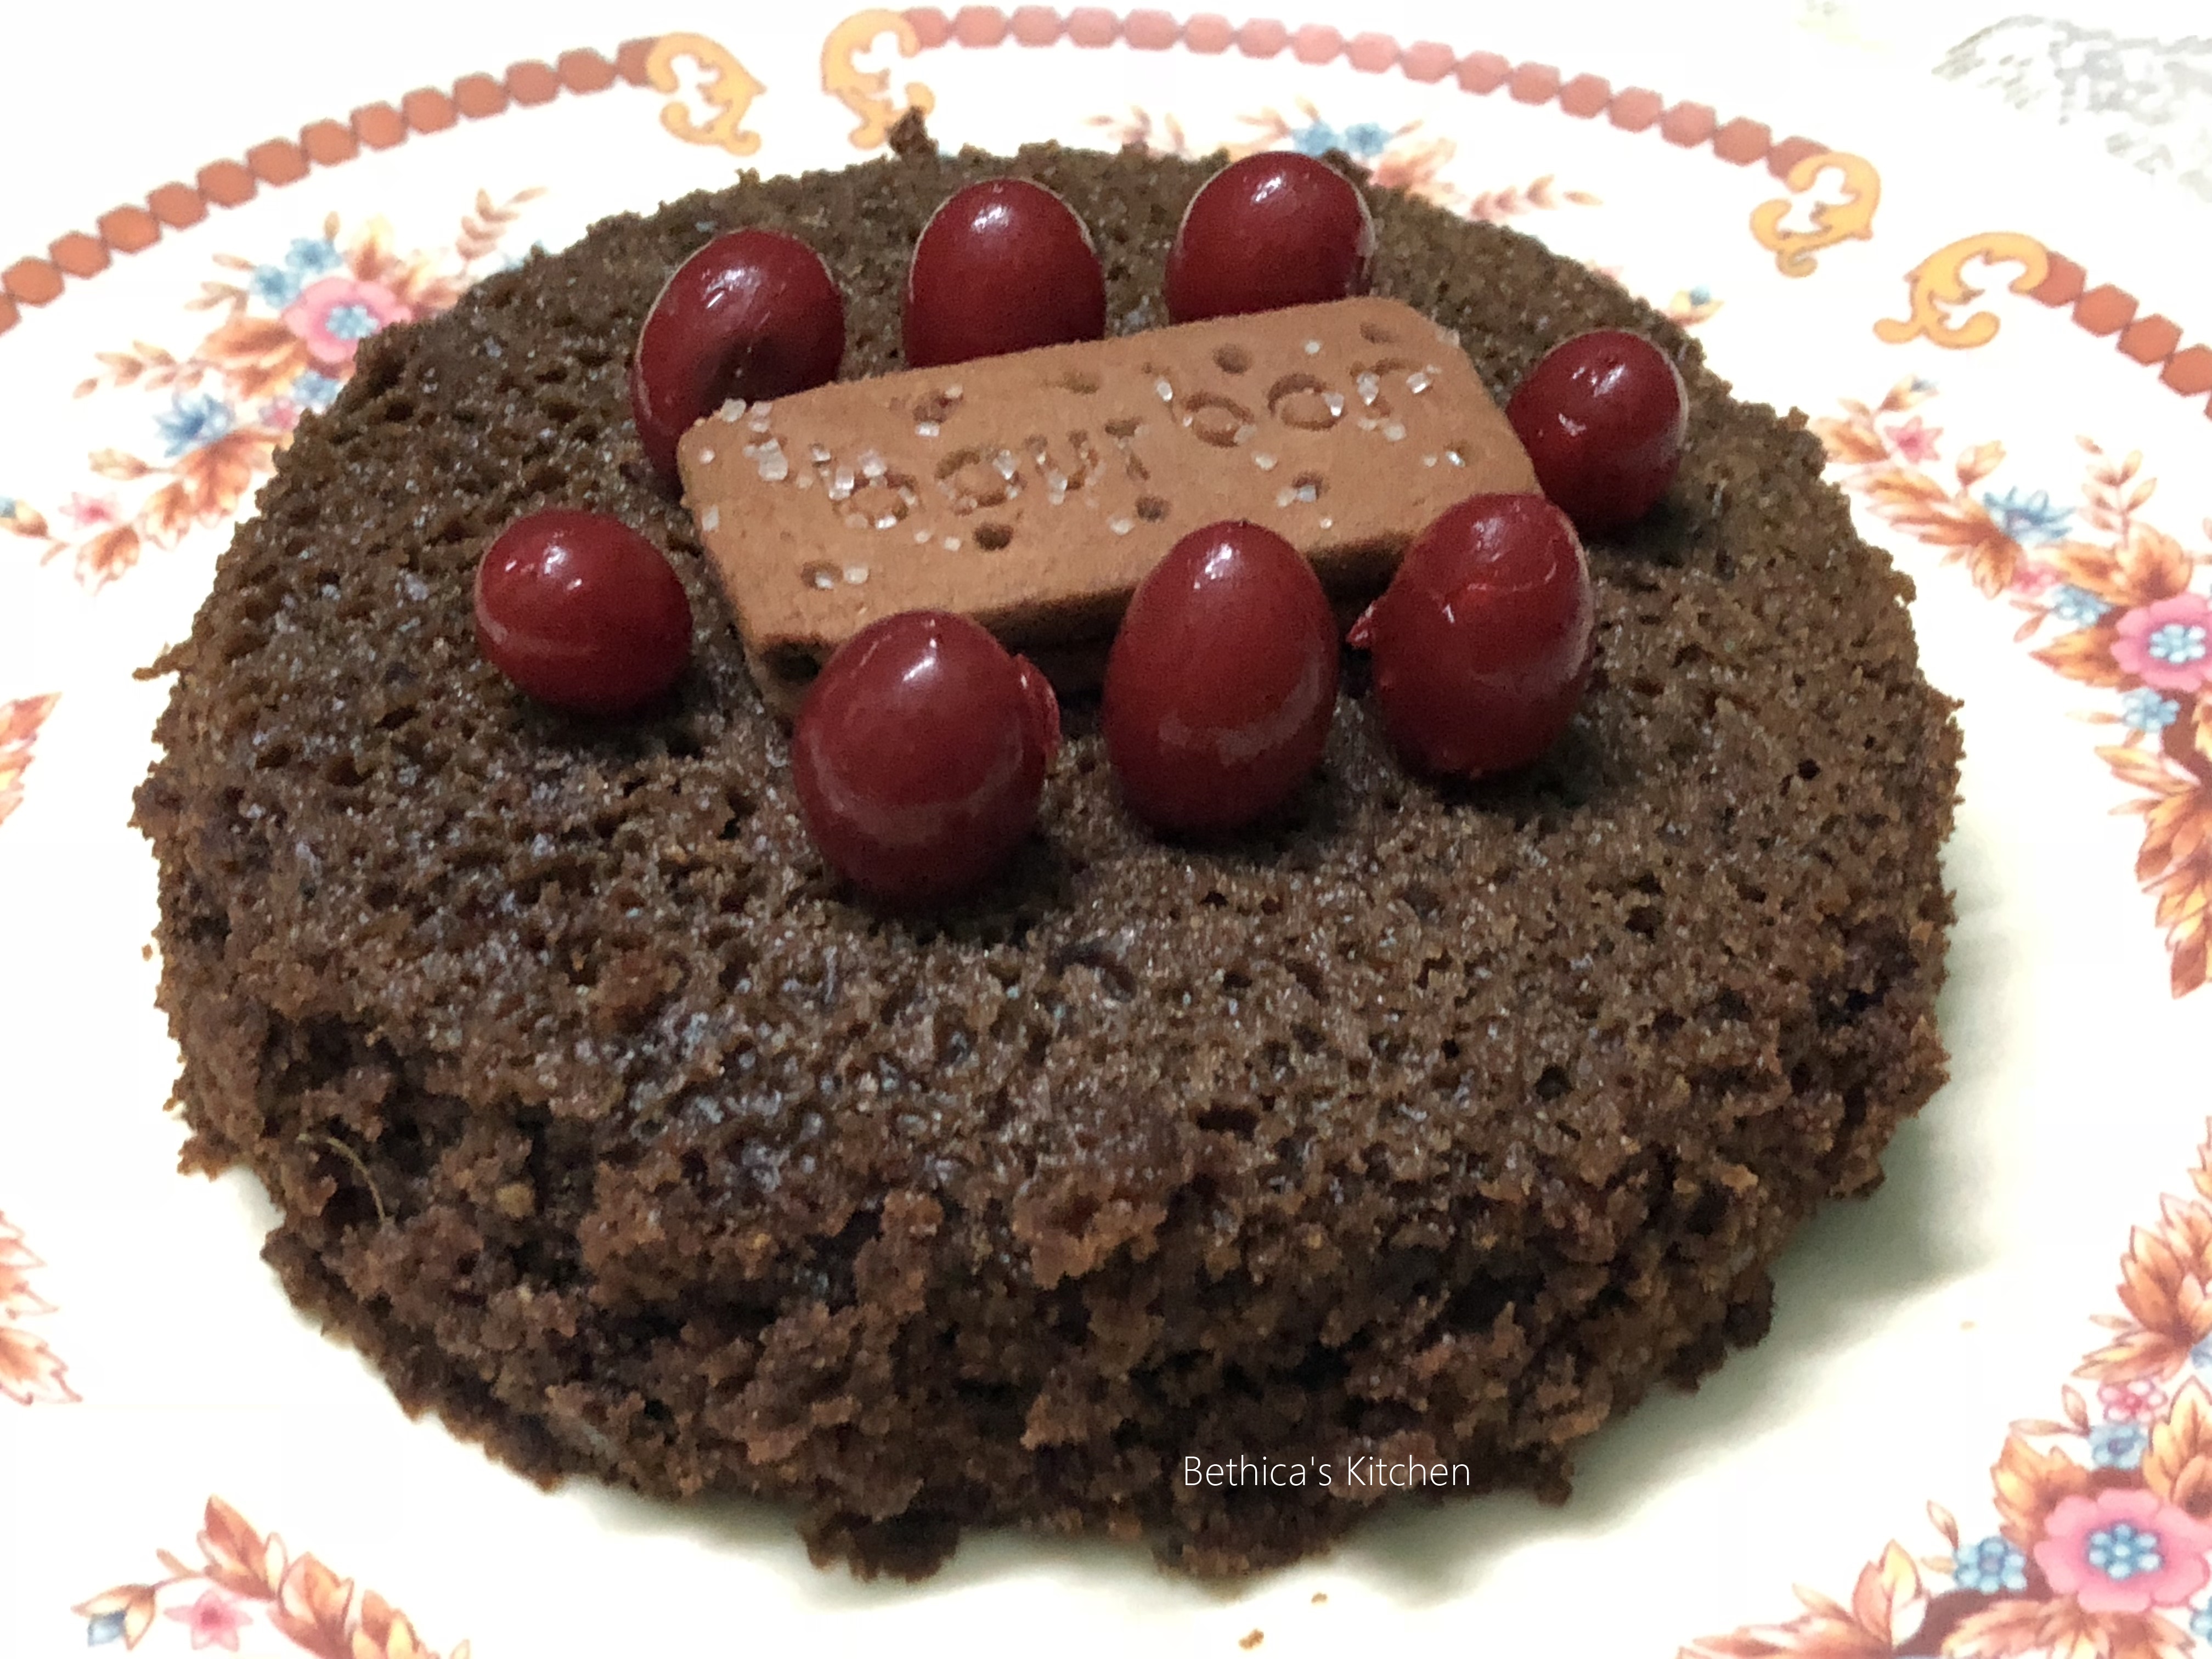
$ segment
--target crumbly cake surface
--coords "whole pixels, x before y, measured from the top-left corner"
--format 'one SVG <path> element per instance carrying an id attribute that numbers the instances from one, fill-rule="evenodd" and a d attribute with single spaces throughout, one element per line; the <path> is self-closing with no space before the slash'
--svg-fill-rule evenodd
<path id="1" fill-rule="evenodd" d="M 189 1164 L 249 1166 L 283 1211 L 265 1251 L 298 1304 L 362 1348 L 398 1393 L 535 1477 L 585 1470 L 659 1494 L 753 1492 L 792 1504 L 817 1558 L 918 1574 L 975 1524 L 1147 1536 L 1172 1565 L 1224 1575 L 1297 1558 L 1367 1513 L 1375 1488 L 1187 1486 L 1183 1459 L 1456 1461 L 1489 1483 L 1563 1492 L 1572 1445 L 1662 1378 L 1689 1380 L 1765 1328 L 1770 1261 L 1820 1200 L 1872 1186 L 1883 1144 L 1943 1075 L 1932 1012 L 1950 912 L 1936 866 L 1956 787 L 1957 732 L 1918 671 L 1901 575 L 1855 536 L 1802 423 L 1731 400 L 1685 336 L 1611 283 L 1515 234 L 1376 190 L 1376 285 L 1454 328 L 1500 400 L 1549 345 L 1591 326 L 1637 328 L 1678 357 L 1691 390 L 1689 447 L 1668 502 L 1633 532 L 1593 544 L 1601 658 L 1583 708 L 1548 758 L 1509 781 L 1443 788 L 1407 777 L 1387 750 L 1354 658 L 1322 770 L 1279 822 L 1213 848 L 1160 842 L 1120 810 L 1091 708 L 1072 704 L 1036 835 L 1003 880 L 957 911 L 900 920 L 851 901 L 809 847 L 785 762 L 684 513 L 651 488 L 628 416 L 626 361 L 641 318 L 674 264 L 725 227 L 787 228 L 819 248 L 848 296 L 848 376 L 896 368 L 903 264 L 928 212 L 957 185 L 1012 169 L 1058 190 L 1094 229 L 1116 331 L 1154 325 L 1164 248 L 1206 165 L 1041 149 L 1015 158 L 913 156 L 690 197 L 486 282 L 446 316 L 374 338 L 332 410 L 302 424 L 183 644 L 138 817 L 161 860 L 162 1001 L 181 1047 Z M 622 724 L 571 720 L 514 693 L 472 642 L 470 580 L 486 542 L 517 514 L 556 504 L 614 513 L 667 549 L 696 613 L 696 657 L 665 708 Z"/>

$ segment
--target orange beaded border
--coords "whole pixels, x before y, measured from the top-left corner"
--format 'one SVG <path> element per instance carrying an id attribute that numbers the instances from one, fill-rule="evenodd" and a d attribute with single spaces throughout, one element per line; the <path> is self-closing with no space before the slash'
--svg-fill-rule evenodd
<path id="1" fill-rule="evenodd" d="M 1441 42 L 1422 41 L 1402 46 L 1390 35 L 1370 32 L 1349 36 L 1325 24 L 1291 27 L 1273 20 L 1255 19 L 1237 26 L 1219 14 L 1197 14 L 1180 21 L 1165 11 L 1146 9 L 1120 15 L 1101 7 L 1079 7 L 1062 15 L 1048 7 L 1029 4 L 1008 13 L 991 6 L 966 6 L 950 15 L 936 8 L 912 8 L 903 14 L 922 47 L 1049 46 L 1064 38 L 1079 47 L 1097 49 L 1120 42 L 1136 51 L 1164 51 L 1177 46 L 1204 56 L 1234 51 L 1263 61 L 1289 52 L 1301 64 L 1323 65 L 1342 56 L 1356 71 L 1380 75 L 1394 68 L 1412 82 L 1432 85 L 1449 77 L 1466 93 L 1486 97 L 1503 89 L 1516 102 L 1535 106 L 1556 100 L 1563 112 L 1583 120 L 1604 117 L 1625 132 L 1656 130 L 1664 140 L 1688 150 L 1708 145 L 1717 158 L 1741 167 L 1763 160 L 1778 179 L 1799 161 L 1828 147 L 1801 136 L 1776 141 L 1769 125 L 1741 117 L 1722 122 L 1712 106 L 1692 102 L 1668 103 L 1659 93 L 1640 86 L 1619 89 L 1595 75 L 1565 76 L 1557 67 L 1479 51 L 1462 55 Z M 2110 283 L 2089 289 L 2082 265 L 2052 251 L 2048 274 L 2031 295 L 2051 308 L 2071 307 L 2071 321 L 2094 337 L 2115 337 L 2118 351 L 2158 374 L 2162 384 L 2185 398 L 2212 392 L 2212 345 L 2181 346 L 2182 327 L 2164 315 L 2139 316 L 2136 297 Z"/>
<path id="2" fill-rule="evenodd" d="M 934 8 L 910 9 L 903 14 L 924 50 L 951 45 L 978 50 L 1012 41 L 1024 47 L 1048 47 L 1064 37 L 1078 47 L 1097 49 L 1121 42 L 1135 50 L 1164 51 L 1179 46 L 1199 55 L 1221 55 L 1232 48 L 1255 60 L 1272 58 L 1288 50 L 1300 64 L 1321 66 L 1342 55 L 1357 71 L 1378 75 L 1395 68 L 1410 81 L 1430 85 L 1450 76 L 1463 91 L 1486 96 L 1503 88 L 1515 101 L 1536 106 L 1556 99 L 1565 113 L 1589 120 L 1603 112 L 1615 127 L 1634 132 L 1656 125 L 1666 140 L 1687 149 L 1710 143 L 1718 158 L 1742 167 L 1764 159 L 1777 178 L 1826 146 L 1802 137 L 1775 143 L 1768 125 L 1741 118 L 1722 125 L 1711 106 L 1692 103 L 1668 104 L 1659 94 L 1640 87 L 1615 93 L 1607 81 L 1588 74 L 1565 80 L 1557 67 L 1536 63 L 1515 64 L 1494 52 L 1459 53 L 1440 42 L 1423 41 L 1404 47 L 1386 33 L 1364 33 L 1348 38 L 1325 24 L 1290 27 L 1274 20 L 1255 19 L 1237 27 L 1218 14 L 1199 14 L 1180 22 L 1164 10 L 1139 9 L 1121 16 L 1103 8 L 1082 7 L 1063 15 L 1034 4 L 1006 13 L 995 7 L 967 6 L 951 15 Z"/>
<path id="3" fill-rule="evenodd" d="M 611 60 L 588 48 L 565 52 L 552 64 L 533 60 L 514 64 L 500 76 L 477 73 L 462 76 L 447 91 L 426 87 L 407 93 L 397 103 L 381 102 L 356 108 L 346 120 L 323 119 L 307 125 L 295 139 L 275 137 L 246 149 L 242 159 L 222 159 L 199 169 L 192 182 L 171 181 L 150 191 L 142 204 L 120 204 L 96 219 L 94 233 L 73 231 L 54 240 L 43 256 L 25 257 L 0 271 L 0 335 L 16 325 L 25 307 L 43 307 L 64 294 L 68 280 L 87 281 L 108 268 L 114 256 L 137 253 L 155 244 L 166 231 L 182 231 L 204 221 L 212 209 L 236 207 L 254 198 L 262 187 L 280 188 L 300 181 L 314 167 L 331 168 L 352 161 L 363 151 L 391 149 L 411 136 L 426 136 L 452 128 L 461 119 L 483 120 L 514 106 L 542 106 L 564 92 L 580 96 L 603 91 L 619 80 L 637 87 L 647 85 L 646 64 L 653 40 L 627 41 Z"/>
<path id="4" fill-rule="evenodd" d="M 1650 130 L 1685 150 L 1709 146 L 1717 158 L 1741 167 L 1762 161 L 1778 179 L 1826 146 L 1800 135 L 1776 141 L 1769 125 L 1741 116 L 1723 122 L 1711 105 L 1673 102 L 1646 87 L 1616 89 L 1605 79 L 1480 51 L 1462 54 L 1438 41 L 1401 45 L 1390 35 L 1255 18 L 1238 26 L 1220 14 L 1198 13 L 1181 21 L 1164 10 L 1077 7 L 1063 14 L 1048 6 L 1024 5 L 1008 12 L 989 6 L 909 9 L 902 14 L 921 48 L 1047 47 L 1064 39 L 1080 49 L 1184 50 L 1206 57 L 1231 51 L 1263 61 L 1288 52 L 1300 64 L 1322 65 L 1342 57 L 1356 71 L 1379 75 L 1395 69 L 1414 83 L 1453 82 L 1474 96 L 1504 91 L 1515 101 L 1534 106 L 1555 101 L 1565 114 L 1636 133 Z M 356 156 L 506 111 L 605 90 L 618 81 L 642 88 L 653 38 L 628 40 L 611 60 L 590 47 L 510 65 L 502 75 L 464 75 L 447 90 L 426 88 L 354 111 L 346 121 L 320 120 L 302 128 L 296 140 L 275 138 L 202 168 L 190 185 L 173 181 L 100 216 L 94 233 L 70 232 L 53 240 L 45 255 L 22 258 L 0 272 L 0 335 L 16 325 L 25 307 L 42 307 L 61 296 L 68 279 L 89 280 L 112 262 L 204 220 L 211 208 L 231 207 Z M 2139 316 L 2136 296 L 2111 283 L 2088 288 L 2083 266 L 2054 251 L 2047 276 L 2031 295 L 2052 308 L 2069 307 L 2074 324 L 2097 337 L 2114 337 L 2116 348 L 2185 398 L 2212 392 L 2212 345 L 2182 345 L 2182 327 L 2164 315 Z"/>

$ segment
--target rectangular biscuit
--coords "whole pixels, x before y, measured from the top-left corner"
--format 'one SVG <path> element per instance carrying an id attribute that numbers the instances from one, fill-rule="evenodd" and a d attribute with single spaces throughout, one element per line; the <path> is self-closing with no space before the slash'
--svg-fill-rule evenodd
<path id="1" fill-rule="evenodd" d="M 1279 532 L 1305 554 L 1339 605 L 1360 603 L 1384 586 L 1412 536 L 1445 507 L 1474 493 L 1536 489 L 1528 458 L 1454 338 L 1407 305 L 1368 297 L 1215 320 L 826 386 L 770 403 L 728 404 L 692 428 L 678 450 L 686 498 L 733 611 L 755 678 L 771 707 L 792 714 L 823 661 L 871 621 L 905 610 L 937 607 L 969 614 L 1068 688 L 1096 683 L 1105 650 L 1135 585 L 1183 534 L 1221 519 L 1245 519 Z"/>

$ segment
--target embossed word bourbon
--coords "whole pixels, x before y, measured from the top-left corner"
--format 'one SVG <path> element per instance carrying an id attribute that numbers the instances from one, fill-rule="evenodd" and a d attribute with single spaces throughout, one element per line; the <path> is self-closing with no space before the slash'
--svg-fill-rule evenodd
<path id="1" fill-rule="evenodd" d="M 686 497 L 735 614 L 753 672 L 770 705 L 788 713 L 836 647 L 878 617 L 921 606 L 962 611 L 1034 658 L 1064 687 L 1092 682 L 1135 584 L 1186 532 L 1223 519 L 1247 519 L 1280 533 L 1310 560 L 1334 599 L 1353 603 L 1381 590 L 1414 531 L 1471 493 L 1536 489 L 1528 459 L 1453 337 L 1402 303 L 1363 297 L 830 385 L 769 404 L 729 404 L 691 428 L 678 452 Z"/>

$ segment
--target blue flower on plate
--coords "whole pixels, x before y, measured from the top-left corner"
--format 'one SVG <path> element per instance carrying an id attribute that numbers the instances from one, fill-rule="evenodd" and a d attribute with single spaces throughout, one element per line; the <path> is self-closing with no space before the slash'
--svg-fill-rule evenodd
<path id="1" fill-rule="evenodd" d="M 18 504 L 15 498 L 0 495 L 0 520 L 12 520 L 15 515 Z"/>
<path id="2" fill-rule="evenodd" d="M 1389 146 L 1393 135 L 1390 130 L 1375 122 L 1355 123 L 1345 130 L 1344 137 L 1349 153 L 1364 161 L 1379 156 Z"/>
<path id="3" fill-rule="evenodd" d="M 327 409 L 341 388 L 342 381 L 314 371 L 306 371 L 293 380 L 289 394 L 293 402 L 301 409 L 319 411 Z"/>
<path id="4" fill-rule="evenodd" d="M 2124 723 L 2134 730 L 2151 733 L 2160 732 L 2178 720 L 2180 708 L 2176 701 L 2164 696 L 2151 687 L 2140 687 L 2125 693 L 2121 701 L 2121 717 Z"/>
<path id="5" fill-rule="evenodd" d="M 2003 533 L 2024 545 L 2051 544 L 2064 539 L 2069 529 L 2074 509 L 2054 506 L 2047 491 L 2039 490 L 2025 496 L 2016 486 L 2001 495 L 1985 491 L 1980 500 Z"/>
<path id="6" fill-rule="evenodd" d="M 2164 1566 L 2161 1539 L 2156 1531 L 2137 1528 L 2132 1522 L 2123 1521 L 2089 1534 L 2087 1540 L 2087 1560 L 2115 1582 L 2122 1582 L 2140 1573 L 2158 1573 Z"/>
<path id="7" fill-rule="evenodd" d="M 326 239 L 301 238 L 292 240 L 281 262 L 256 266 L 246 281 L 251 294 L 273 309 L 281 310 L 291 304 L 311 280 L 343 269 L 344 261 L 333 243 Z"/>
<path id="8" fill-rule="evenodd" d="M 126 1632 L 126 1612 L 121 1608 L 114 1611 L 90 1618 L 88 1622 L 87 1643 L 88 1646 L 107 1645 L 124 1639 Z"/>
<path id="9" fill-rule="evenodd" d="M 2192 1367 L 2198 1370 L 2212 1371 L 2212 1336 L 2202 1340 L 2191 1349 L 2190 1358 Z"/>
<path id="10" fill-rule="evenodd" d="M 167 455 L 173 459 L 219 440 L 235 426 L 235 413 L 228 404 L 207 393 L 178 394 L 168 410 L 155 414 L 155 425 L 167 446 Z"/>
<path id="11" fill-rule="evenodd" d="M 333 337 L 341 340 L 356 341 L 367 338 L 376 332 L 380 325 L 376 318 L 368 307 L 356 303 L 335 307 L 326 313 L 323 320 L 323 328 Z"/>
<path id="12" fill-rule="evenodd" d="M 2130 1422 L 2107 1422 L 2093 1426 L 2088 1437 L 2092 1462 L 2100 1468 L 2130 1470 L 2139 1467 L 2149 1446 L 2148 1432 L 2140 1425 Z"/>
<path id="13" fill-rule="evenodd" d="M 2208 654 L 2208 634 L 2204 625 L 2167 623 L 2149 635 L 2146 644 L 2148 655 L 2160 662 L 2179 666 L 2202 659 Z"/>
<path id="14" fill-rule="evenodd" d="M 2201 1642 L 2212 1644 L 2212 1606 L 2193 1610 L 2188 1627 Z"/>
<path id="15" fill-rule="evenodd" d="M 1332 149 L 1340 150 L 1361 161 L 1371 161 L 1387 149 L 1392 136 L 1390 131 L 1374 122 L 1358 122 L 1340 130 L 1316 118 L 1304 128 L 1294 129 L 1289 135 L 1292 147 L 1299 153 L 1317 158 Z"/>
<path id="16" fill-rule="evenodd" d="M 2002 1535 L 1991 1535 L 1975 1543 L 1960 1547 L 1954 1554 L 1954 1578 L 1961 1588 L 1993 1595 L 2002 1590 L 2021 1591 L 2026 1588 L 2025 1568 L 2027 1561 L 2024 1553 Z"/>
<path id="17" fill-rule="evenodd" d="M 247 287 L 252 296 L 272 309 L 281 311 L 296 299 L 303 284 L 296 274 L 281 266 L 266 264 L 255 267 L 247 278 Z"/>
<path id="18" fill-rule="evenodd" d="M 2114 609 L 2111 605 L 2084 589 L 2071 584 L 2063 584 L 2053 589 L 2049 600 L 2049 609 L 2051 615 L 2077 627 L 2089 626 Z"/>
<path id="19" fill-rule="evenodd" d="M 313 277 L 332 273 L 343 268 L 344 262 L 334 243 L 324 238 L 295 239 L 288 249 L 284 259 L 284 267 L 300 278 L 302 283 Z"/>

